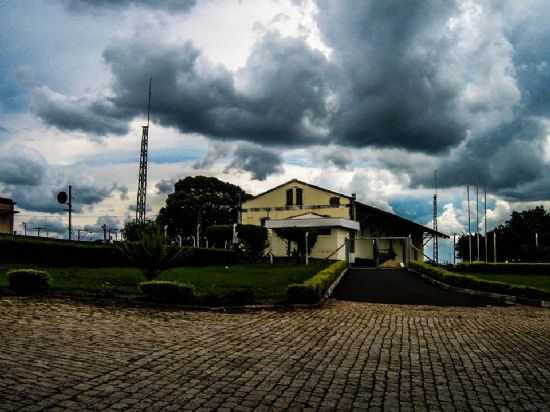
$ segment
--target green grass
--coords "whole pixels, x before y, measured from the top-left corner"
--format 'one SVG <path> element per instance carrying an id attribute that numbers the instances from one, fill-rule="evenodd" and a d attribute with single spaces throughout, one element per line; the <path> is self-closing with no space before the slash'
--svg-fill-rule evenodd
<path id="1" fill-rule="evenodd" d="M 284 265 L 252 264 L 231 266 L 227 269 L 223 266 L 197 267 L 184 267 L 174 268 L 162 273 L 158 280 L 169 280 L 190 283 L 195 286 L 196 293 L 200 295 L 211 294 L 222 294 L 232 289 L 253 288 L 257 299 L 285 299 L 287 286 L 292 283 L 300 283 L 311 277 L 323 268 L 320 263 L 316 262 L 308 266 L 300 265 Z M 51 268 L 28 265 L 0 265 L 0 288 L 8 285 L 6 271 L 11 269 L 31 267 L 48 271 L 53 278 L 52 289 L 59 289 L 72 291 L 101 292 L 106 281 L 111 285 L 115 294 L 139 294 L 138 283 L 145 280 L 141 272 L 135 268 Z"/>
<path id="2" fill-rule="evenodd" d="M 525 275 L 503 274 L 478 274 L 468 273 L 468 274 L 484 280 L 495 281 L 503 282 L 509 284 L 531 287 L 544 290 L 550 292 L 550 276 L 540 275 Z"/>

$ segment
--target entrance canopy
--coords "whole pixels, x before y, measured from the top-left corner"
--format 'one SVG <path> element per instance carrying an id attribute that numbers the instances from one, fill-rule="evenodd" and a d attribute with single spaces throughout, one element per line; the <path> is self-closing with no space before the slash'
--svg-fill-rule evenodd
<path id="1" fill-rule="evenodd" d="M 327 228 L 336 227 L 343 228 L 355 231 L 360 231 L 360 224 L 359 222 L 343 218 L 317 217 L 305 217 L 301 218 L 294 218 L 274 220 L 266 220 L 265 227 L 269 229 L 296 228 Z"/>

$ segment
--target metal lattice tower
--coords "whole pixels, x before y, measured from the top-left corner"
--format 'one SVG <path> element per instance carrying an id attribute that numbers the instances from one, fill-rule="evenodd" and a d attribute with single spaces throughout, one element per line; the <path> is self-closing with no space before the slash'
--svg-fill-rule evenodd
<path id="1" fill-rule="evenodd" d="M 437 197 L 437 169 L 434 173 L 434 188 L 435 190 L 433 198 L 433 229 L 435 233 L 433 237 L 433 259 L 436 264 L 439 261 L 438 256 L 439 249 L 438 246 L 438 237 L 437 233 L 438 229 L 438 215 L 437 217 L 438 212 Z"/>
<path id="2" fill-rule="evenodd" d="M 147 179 L 148 151 L 148 137 L 150 117 L 151 99 L 151 86 L 152 80 L 150 77 L 149 82 L 148 101 L 147 110 L 147 125 L 143 126 L 142 127 L 141 149 L 139 170 L 136 215 L 136 222 L 142 224 L 145 222 L 146 214 L 146 201 Z"/>

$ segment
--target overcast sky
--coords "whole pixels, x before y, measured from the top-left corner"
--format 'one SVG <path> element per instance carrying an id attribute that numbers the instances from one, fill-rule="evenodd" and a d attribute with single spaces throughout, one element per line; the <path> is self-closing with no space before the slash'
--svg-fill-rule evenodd
<path id="1" fill-rule="evenodd" d="M 78 226 L 96 226 L 107 220 L 115 227 L 134 213 L 141 127 L 146 118 L 147 78 L 153 77 L 148 198 L 151 217 L 157 212 L 176 179 L 197 174 L 213 175 L 256 193 L 295 177 L 345 193 L 356 192 L 361 200 L 395 212 L 423 224 L 431 224 L 431 201 L 434 169 L 439 169 L 441 229 L 450 233 L 465 231 L 465 184 L 478 184 L 488 191 L 488 226 L 500 223 L 514 210 L 550 201 L 550 25 L 550 2 L 542 0 L 386 0 L 382 1 L 288 0 L 0 0 L 0 196 L 13 197 L 22 213 L 16 219 L 62 228 L 62 209 L 55 202 L 54 193 L 71 183 L 74 187 Z"/>

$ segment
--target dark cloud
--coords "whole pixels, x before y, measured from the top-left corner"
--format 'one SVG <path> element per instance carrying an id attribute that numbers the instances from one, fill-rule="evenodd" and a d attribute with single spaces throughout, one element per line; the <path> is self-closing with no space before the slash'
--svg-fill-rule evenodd
<path id="1" fill-rule="evenodd" d="M 345 170 L 351 169 L 353 160 L 353 156 L 351 152 L 343 148 L 337 148 L 332 150 L 322 155 L 322 161 L 325 163 L 330 163 L 339 168 Z"/>
<path id="2" fill-rule="evenodd" d="M 162 179 L 154 185 L 157 191 L 157 193 L 162 194 L 168 194 L 173 192 L 174 190 L 175 182 L 178 180 L 174 178 L 175 179 Z M 135 206 L 132 207 L 134 207 L 133 211 L 135 211 Z"/>
<path id="3" fill-rule="evenodd" d="M 441 74 L 439 67 L 450 45 L 444 28 L 455 9 L 454 1 L 413 1 L 404 6 L 401 0 L 336 2 L 330 1 L 319 1 L 319 23 L 321 32 L 327 44 L 333 48 L 335 63 L 339 66 L 338 107 L 333 124 L 333 133 L 339 137 L 339 143 L 360 147 L 371 146 L 404 148 L 411 150 L 436 153 L 445 151 L 461 142 L 466 137 L 466 125 L 455 116 L 460 89 Z"/>
<path id="4" fill-rule="evenodd" d="M 112 98 L 96 100 L 68 98 L 45 89 L 37 90 L 34 99 L 34 111 L 47 123 L 65 130 L 84 130 L 96 135 L 108 133 L 122 134 L 127 133 L 127 119 L 144 114 L 147 79 L 153 76 L 152 113 L 153 119 L 166 126 L 173 126 L 184 132 L 197 132 L 216 139 L 239 139 L 274 145 L 305 145 L 325 140 L 327 136 L 326 124 L 329 115 L 325 101 L 329 91 L 325 82 L 327 62 L 321 53 L 310 48 L 300 39 L 285 38 L 275 33 L 268 33 L 254 47 L 244 69 L 235 75 L 222 66 L 211 65 L 190 43 L 175 47 L 131 41 L 120 42 L 105 50 L 104 59 L 111 69 L 114 80 Z M 236 86 L 237 79 L 241 86 Z"/>
<path id="5" fill-rule="evenodd" d="M 44 158 L 37 152 L 33 150 L 17 146 L 6 147 L 0 155 L 0 184 L 11 185 L 16 185 L 37 186 L 43 181 L 47 171 L 48 165 Z"/>
<path id="6" fill-rule="evenodd" d="M 193 8 L 196 4 L 196 0 L 62 0 L 69 10 L 74 11 L 85 11 L 91 8 L 122 9 L 130 6 L 143 7 L 154 9 L 158 9 L 170 11 L 181 11 L 186 12 Z"/>
<path id="7" fill-rule="evenodd" d="M 126 113 L 122 113 L 110 102 L 106 99 L 102 100 L 92 100 L 88 98 L 71 98 L 52 91 L 46 87 L 35 89 L 32 96 L 31 107 L 34 112 L 44 121 L 48 124 L 63 130 L 88 132 L 97 136 L 103 136 L 107 134 L 124 134 L 128 132 L 128 121 L 131 117 Z"/>
<path id="8" fill-rule="evenodd" d="M 543 200 L 548 198 L 550 191 L 543 186 L 549 183 L 550 168 L 545 159 L 545 144 L 548 130 L 544 123 L 535 118 L 519 120 L 508 125 L 503 126 L 482 138 L 470 140 L 465 146 L 454 152 L 449 156 L 435 160 L 431 169 L 423 168 L 409 170 L 413 186 L 419 185 L 433 187 L 433 171 L 438 168 L 438 184 L 442 187 L 453 187 L 469 185 L 480 185 L 493 193 L 511 200 Z"/>
<path id="9" fill-rule="evenodd" d="M 238 169 L 249 172 L 252 174 L 253 179 L 260 180 L 264 180 L 270 175 L 284 172 L 283 171 L 283 160 L 280 154 L 273 151 L 249 145 L 242 145 L 236 149 L 233 155 L 235 157 L 227 169 Z"/>
<path id="10" fill-rule="evenodd" d="M 78 213 L 86 206 L 92 206 L 101 202 L 115 193 L 119 193 L 121 200 L 127 199 L 128 189 L 125 185 L 114 184 L 110 186 L 102 186 L 89 177 L 78 173 L 49 165 L 39 152 L 20 146 L 7 147 L 5 154 L 0 155 L 0 188 L 4 194 L 16 201 L 19 207 L 31 211 L 38 211 L 52 213 L 61 213 L 65 207 L 57 202 L 56 196 L 59 191 L 68 191 L 68 184 L 72 185 L 73 203 L 73 210 Z"/>

